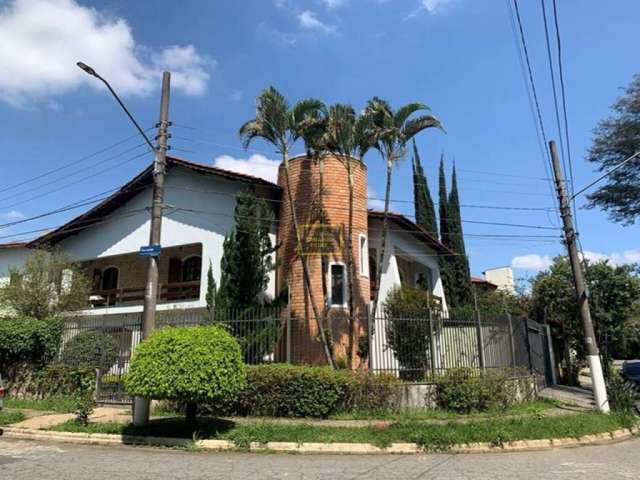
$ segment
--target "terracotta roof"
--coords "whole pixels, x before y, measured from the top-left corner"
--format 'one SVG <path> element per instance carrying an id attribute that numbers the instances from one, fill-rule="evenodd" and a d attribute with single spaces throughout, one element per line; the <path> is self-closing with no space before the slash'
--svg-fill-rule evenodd
<path id="1" fill-rule="evenodd" d="M 447 247 L 425 230 L 404 215 L 393 212 L 388 212 L 388 218 L 404 229 L 410 232 L 418 239 L 427 243 L 439 253 L 453 254 L 454 252 Z M 369 218 L 384 219 L 384 212 L 376 210 L 369 209 L 368 214 Z"/>
<path id="2" fill-rule="evenodd" d="M 471 282 L 477 284 L 485 284 L 496 288 L 499 287 L 495 284 L 483 278 L 475 277 L 472 276 L 471 278 Z"/>
<path id="3" fill-rule="evenodd" d="M 122 205 L 139 193 L 142 188 L 152 184 L 152 177 L 153 163 L 107 198 L 91 209 L 71 220 L 64 225 L 41 236 L 26 244 L 28 248 L 59 241 L 76 232 L 90 226 Z M 258 177 L 253 176 L 193 162 L 171 156 L 166 156 L 167 170 L 177 166 L 189 169 L 195 172 L 207 175 L 213 175 L 227 179 L 269 188 L 278 194 L 282 191 L 278 185 Z"/>

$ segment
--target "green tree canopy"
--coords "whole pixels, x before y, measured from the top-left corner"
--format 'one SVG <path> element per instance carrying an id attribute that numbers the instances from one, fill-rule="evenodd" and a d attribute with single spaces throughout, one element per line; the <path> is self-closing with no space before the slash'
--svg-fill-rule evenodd
<path id="1" fill-rule="evenodd" d="M 588 160 L 597 165 L 599 171 L 606 171 L 616 166 L 640 150 L 640 74 L 636 74 L 623 95 L 612 106 L 612 115 L 600 121 L 594 131 L 593 142 L 588 155 Z M 640 158 L 634 159 L 610 175 L 598 189 L 587 197 L 590 202 L 588 206 L 592 208 L 597 206 L 608 212 L 611 220 L 625 224 L 634 224 L 640 215 Z"/>
<path id="2" fill-rule="evenodd" d="M 0 303 L 10 308 L 16 316 L 44 319 L 55 317 L 64 312 L 77 310 L 88 306 L 89 294 L 89 282 L 81 267 L 67 256 L 56 251 L 34 250 L 27 258 L 23 267 L 19 269 L 15 268 L 10 271 L 11 281 L 0 288 Z"/>
<path id="3" fill-rule="evenodd" d="M 595 263 L 587 263 L 586 276 L 592 316 L 599 348 L 606 361 L 614 355 L 625 355 L 638 356 L 640 352 L 624 352 L 625 346 L 633 345 L 633 341 L 627 335 L 637 323 L 640 313 L 640 281 L 638 267 L 634 265 L 613 265 L 606 261 Z M 530 313 L 533 318 L 541 322 L 550 324 L 560 350 L 558 357 L 563 358 L 568 367 L 568 380 L 575 380 L 577 368 L 585 357 L 583 334 L 570 265 L 566 257 L 556 257 L 550 268 L 539 273 L 532 281 Z M 569 354 L 575 352 L 575 357 Z"/>

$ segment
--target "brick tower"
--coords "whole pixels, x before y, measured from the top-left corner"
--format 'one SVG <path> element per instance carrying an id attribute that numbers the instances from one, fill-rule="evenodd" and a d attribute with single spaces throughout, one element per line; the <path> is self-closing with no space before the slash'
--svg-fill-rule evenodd
<path id="1" fill-rule="evenodd" d="M 349 314 L 348 251 L 349 187 L 347 161 L 351 165 L 354 187 L 352 243 L 353 247 L 353 301 L 355 322 L 354 351 L 365 326 L 366 309 L 370 296 L 368 261 L 367 173 L 365 165 L 357 159 L 326 154 L 320 160 L 303 155 L 292 158 L 289 163 L 291 189 L 301 234 L 304 252 L 308 262 L 312 291 L 318 311 L 324 316 L 325 327 L 331 334 L 336 358 L 340 361 L 347 360 L 349 340 Z M 324 357 L 316 321 L 304 283 L 301 257 L 297 250 L 286 186 L 284 167 L 280 165 L 278 182 L 284 189 L 279 219 L 278 238 L 280 245 L 279 253 L 278 288 L 283 288 L 286 284 L 289 289 L 289 306 L 295 321 L 292 327 L 293 360 L 308 363 L 324 363 Z"/>

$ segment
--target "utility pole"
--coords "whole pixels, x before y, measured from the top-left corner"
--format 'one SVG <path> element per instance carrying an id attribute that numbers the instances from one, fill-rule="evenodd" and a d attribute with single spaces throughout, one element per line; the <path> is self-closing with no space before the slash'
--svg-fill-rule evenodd
<path id="1" fill-rule="evenodd" d="M 563 229 L 574 279 L 582 322 L 585 346 L 591 374 L 593 393 L 597 407 L 603 413 L 609 413 L 609 406 L 600 357 L 592 322 L 583 271 L 576 244 L 576 233 L 574 228 L 570 204 L 566 189 L 566 181 L 558 157 L 555 142 L 550 140 L 549 145 L 561 215 L 563 223 Z"/>
<path id="2" fill-rule="evenodd" d="M 164 71 L 162 81 L 162 90 L 159 122 L 158 123 L 157 145 L 153 168 L 153 187 L 151 213 L 149 246 L 161 246 L 161 233 L 164 198 L 164 185 L 166 169 L 166 156 L 168 135 L 167 131 L 169 124 L 168 118 L 170 89 L 170 73 Z M 155 327 L 155 318 L 158 293 L 158 256 L 148 256 L 147 276 L 142 317 L 142 340 L 147 339 Z M 134 414 L 133 423 L 137 426 L 147 425 L 149 419 L 150 401 L 144 398 L 136 397 L 134 401 Z"/>

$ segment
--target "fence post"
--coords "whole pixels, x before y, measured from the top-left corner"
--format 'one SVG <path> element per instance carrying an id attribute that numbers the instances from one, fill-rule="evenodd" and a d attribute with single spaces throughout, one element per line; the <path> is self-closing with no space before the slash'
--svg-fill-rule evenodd
<path id="1" fill-rule="evenodd" d="M 485 357 L 483 336 L 480 313 L 478 309 L 475 309 L 476 325 L 477 343 L 478 349 L 479 365 L 482 370 L 484 370 L 486 366 L 485 363 Z"/>
<path id="2" fill-rule="evenodd" d="M 552 339 L 551 336 L 550 326 L 547 324 L 544 325 L 546 333 L 547 344 L 550 366 L 551 385 L 556 385 L 557 383 L 555 358 Z"/>
<path id="3" fill-rule="evenodd" d="M 515 347 L 513 327 L 513 323 L 511 314 L 507 313 L 508 326 L 508 330 L 510 345 L 510 352 L 512 369 L 515 371 L 516 365 L 516 358 Z"/>
<path id="4" fill-rule="evenodd" d="M 529 367 L 529 371 L 533 373 L 533 365 L 531 351 L 531 347 L 529 329 L 528 318 L 525 317 L 524 320 L 525 333 L 525 337 L 528 359 Z"/>
<path id="5" fill-rule="evenodd" d="M 436 347 L 435 336 L 434 331 L 435 331 L 433 323 L 434 321 L 431 307 L 429 309 L 429 315 L 428 319 L 429 325 L 430 347 L 430 358 L 432 375 L 435 379 L 436 373 L 437 375 L 436 368 Z"/>
<path id="6" fill-rule="evenodd" d="M 374 330 L 375 316 L 370 314 L 370 305 L 367 305 L 366 309 L 367 311 L 367 334 L 369 346 L 369 368 L 372 373 L 376 372 L 375 371 L 374 366 L 374 340 L 373 336 L 374 334 Z"/>
<path id="7" fill-rule="evenodd" d="M 286 312 L 286 361 L 288 364 L 292 363 L 291 360 L 292 334 L 291 329 L 292 328 L 291 313 L 290 309 L 291 308 L 287 307 Z"/>

